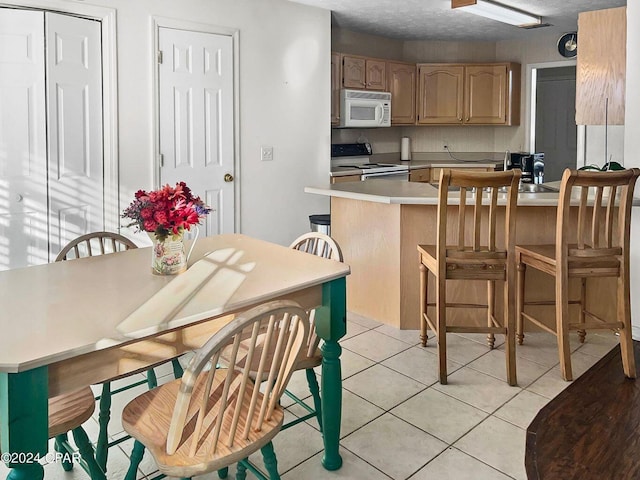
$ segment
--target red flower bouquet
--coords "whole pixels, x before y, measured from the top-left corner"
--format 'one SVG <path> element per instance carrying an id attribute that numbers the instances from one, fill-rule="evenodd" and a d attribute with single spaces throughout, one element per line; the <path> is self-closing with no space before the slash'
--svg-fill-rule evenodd
<path id="1" fill-rule="evenodd" d="M 147 192 L 143 190 L 136 192 L 134 201 L 124 211 L 121 217 L 133 220 L 128 226 L 136 226 L 139 231 L 154 233 L 157 240 L 161 242 L 170 236 L 175 237 L 180 236 L 193 225 L 199 224 L 201 219 L 211 211 L 198 196 L 194 196 L 184 182 L 178 182 L 175 187 L 167 185 L 158 190 Z"/>

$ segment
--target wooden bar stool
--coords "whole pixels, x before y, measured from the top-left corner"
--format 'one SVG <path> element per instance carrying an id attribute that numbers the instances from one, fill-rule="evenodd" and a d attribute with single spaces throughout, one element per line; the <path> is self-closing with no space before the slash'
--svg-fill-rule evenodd
<path id="1" fill-rule="evenodd" d="M 566 169 L 562 179 L 557 216 L 555 245 L 516 245 L 516 256 L 518 264 L 518 293 L 517 297 L 518 343 L 523 344 L 523 320 L 527 319 L 544 330 L 557 336 L 562 377 L 568 381 L 573 379 L 570 354 L 569 335 L 570 330 L 577 330 L 583 343 L 587 329 L 612 329 L 619 332 L 624 372 L 627 377 L 636 378 L 631 331 L 630 296 L 629 285 L 629 255 L 631 210 L 635 183 L 640 173 L 640 168 L 613 172 L 591 172 Z M 593 277 L 617 277 L 616 321 L 608 321 L 586 310 L 586 280 Z M 527 265 L 555 277 L 555 302 L 525 302 L 525 272 Z M 555 330 L 524 311 L 525 305 L 555 305 L 556 321 Z M 578 300 L 569 300 L 569 282 L 570 278 L 579 278 L 581 282 L 581 294 Z M 569 321 L 569 304 L 580 305 L 577 324 Z M 573 188 L 580 189 L 578 208 L 571 207 Z M 591 224 L 589 227 L 587 213 L 591 209 Z M 590 187 L 595 193 L 593 197 L 589 195 Z"/>
<path id="2" fill-rule="evenodd" d="M 437 235 L 436 245 L 418 245 L 420 264 L 421 338 L 424 347 L 427 341 L 427 327 L 436 332 L 439 363 L 439 378 L 441 384 L 447 384 L 446 345 L 446 332 L 488 333 L 491 342 L 495 333 L 505 333 L 507 377 L 509 385 L 516 385 L 515 342 L 515 218 L 520 170 L 491 173 L 471 173 L 442 169 L 439 188 Z M 446 280 L 487 280 L 488 290 L 488 300 L 487 305 L 447 303 Z M 446 325 L 446 308 L 487 308 L 487 326 L 458 326 Z M 506 206 L 504 218 L 504 250 L 496 247 L 496 237 L 498 210 L 497 201 L 500 188 L 506 189 Z M 504 320 L 501 326 L 494 316 L 496 281 L 504 281 Z M 435 303 L 427 303 L 428 271 L 435 276 Z M 466 222 L 467 204 L 467 193 L 471 188 L 475 188 L 472 222 Z M 456 216 L 454 206 L 450 206 L 448 200 L 457 200 L 448 196 L 450 187 L 460 187 Z M 427 314 L 427 307 L 436 305 L 435 322 Z M 451 232 L 450 237 L 457 239 L 448 245 L 447 229 Z M 481 231 L 486 233 L 485 243 L 481 243 Z M 487 200 L 489 205 L 483 205 L 483 200 Z M 488 215 L 482 213 L 488 210 Z"/>

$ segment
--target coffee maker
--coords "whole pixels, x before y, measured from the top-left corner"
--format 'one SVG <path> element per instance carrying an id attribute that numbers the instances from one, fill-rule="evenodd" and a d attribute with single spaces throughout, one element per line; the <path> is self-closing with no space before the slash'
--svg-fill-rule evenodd
<path id="1" fill-rule="evenodd" d="M 521 183 L 532 183 L 539 184 L 544 182 L 544 153 L 530 153 L 518 152 L 510 154 L 510 165 L 507 166 L 507 169 L 518 169 L 522 170 Z"/>

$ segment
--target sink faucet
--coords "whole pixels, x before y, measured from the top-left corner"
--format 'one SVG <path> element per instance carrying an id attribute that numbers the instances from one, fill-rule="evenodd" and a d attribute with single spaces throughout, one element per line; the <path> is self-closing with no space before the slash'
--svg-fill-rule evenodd
<path id="1" fill-rule="evenodd" d="M 504 158 L 503 169 L 505 171 L 509 170 L 511 166 L 510 154 L 510 150 L 506 150 Z"/>

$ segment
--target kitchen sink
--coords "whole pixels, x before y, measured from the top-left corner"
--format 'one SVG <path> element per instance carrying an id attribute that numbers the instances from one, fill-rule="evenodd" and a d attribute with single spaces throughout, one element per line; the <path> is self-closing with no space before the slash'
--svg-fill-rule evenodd
<path id="1" fill-rule="evenodd" d="M 544 185 L 545 184 L 534 184 L 526 183 L 524 184 L 520 184 L 518 190 L 519 193 L 557 193 L 559 190 L 556 188 Z M 504 193 L 508 191 L 507 187 L 500 187 L 498 192 Z"/>
<path id="2" fill-rule="evenodd" d="M 527 183 L 529 184 L 521 184 L 518 189 L 519 193 L 547 193 L 552 192 L 557 193 L 558 189 L 552 187 L 546 186 L 543 184 L 533 184 Z"/>

